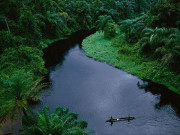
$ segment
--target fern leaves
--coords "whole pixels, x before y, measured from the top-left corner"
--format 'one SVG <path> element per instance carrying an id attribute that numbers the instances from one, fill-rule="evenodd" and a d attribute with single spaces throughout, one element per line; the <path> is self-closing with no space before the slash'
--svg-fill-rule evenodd
<path id="1" fill-rule="evenodd" d="M 88 132 L 86 131 L 87 123 L 88 122 L 82 121 L 78 121 L 77 119 L 78 115 L 68 111 L 70 110 L 59 107 L 51 114 L 49 113 L 49 109 L 48 107 L 44 107 L 41 112 L 37 113 L 36 117 L 31 117 L 30 119 L 34 119 L 35 118 L 35 122 L 34 125 L 32 125 L 27 121 L 28 117 L 24 117 L 24 121 L 23 130 L 28 135 L 87 135 Z"/>

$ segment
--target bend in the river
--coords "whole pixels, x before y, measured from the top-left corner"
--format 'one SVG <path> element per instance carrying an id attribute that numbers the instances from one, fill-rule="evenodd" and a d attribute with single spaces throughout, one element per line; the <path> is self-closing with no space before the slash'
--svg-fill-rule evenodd
<path id="1" fill-rule="evenodd" d="M 88 121 L 88 127 L 94 129 L 97 135 L 174 135 L 178 135 L 180 132 L 180 104 L 178 104 L 180 101 L 179 95 L 173 93 L 162 86 L 150 82 L 144 81 L 135 76 L 129 74 L 123 71 L 108 65 L 108 64 L 96 61 L 87 57 L 82 50 L 80 45 L 83 38 L 90 33 L 80 32 L 71 36 L 70 39 L 60 41 L 53 44 L 44 50 L 44 58 L 46 61 L 46 65 L 49 69 L 49 78 L 51 82 L 50 90 L 41 95 L 42 103 L 34 107 L 40 108 L 44 105 L 48 105 L 52 110 L 58 106 L 60 106 L 71 109 L 69 110 L 79 114 L 79 118 Z M 123 117 L 130 115 L 134 116 L 136 119 L 129 122 L 126 121 L 115 123 L 111 126 L 105 122 L 111 115 L 115 118 Z"/>

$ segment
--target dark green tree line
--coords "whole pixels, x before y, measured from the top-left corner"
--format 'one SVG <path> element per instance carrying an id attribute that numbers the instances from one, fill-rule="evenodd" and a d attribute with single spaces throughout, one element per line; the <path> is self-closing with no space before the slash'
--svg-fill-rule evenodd
<path id="1" fill-rule="evenodd" d="M 110 38 L 117 35 L 119 31 L 117 24 L 121 24 L 122 20 L 126 19 L 130 19 L 148 11 L 152 5 L 157 1 L 153 0 L 78 0 L 74 1 L 70 0 L 1 0 L 0 3 L 0 68 L 0 81 L 2 85 L 0 87 L 0 120 L 2 121 L 8 118 L 13 119 L 19 115 L 27 115 L 30 109 L 32 101 L 38 101 L 38 94 L 43 85 L 40 79 L 47 72 L 44 66 L 44 62 L 42 58 L 43 52 L 42 53 L 43 48 L 47 46 L 45 41 L 48 39 L 53 39 L 60 38 L 82 29 L 86 29 L 88 30 L 94 28 L 105 31 L 105 37 Z M 65 119 L 62 120 L 59 114 L 52 114 L 49 118 L 54 118 L 47 120 L 46 114 L 49 112 L 45 108 L 43 113 L 39 113 L 35 123 L 35 127 L 31 127 L 27 130 L 37 134 L 54 133 L 54 129 L 59 128 L 58 133 L 63 131 L 63 134 L 86 134 L 84 128 L 88 125 L 82 121 L 82 123 L 74 122 L 77 116 L 71 119 L 67 118 L 68 124 L 64 124 Z M 172 27 L 176 26 L 179 27 L 179 21 L 177 17 L 173 17 L 175 23 L 165 24 L 162 22 L 170 18 L 164 18 L 163 14 L 161 14 L 159 20 L 155 19 L 160 15 L 156 13 L 156 10 L 161 7 L 160 12 L 164 12 L 167 8 L 170 8 L 166 14 L 170 13 L 170 17 L 174 16 L 173 14 L 178 8 L 176 4 L 172 5 L 167 4 L 163 7 L 157 5 L 149 11 L 150 24 L 146 25 L 151 25 L 166 26 Z M 140 35 L 133 36 L 137 30 L 141 31 L 145 25 L 144 23 L 145 19 L 140 17 L 140 18 L 128 23 L 125 27 L 127 27 L 127 31 L 122 31 L 126 33 L 127 38 L 131 42 L 135 42 L 142 36 Z M 173 53 L 174 63 L 176 63 L 179 58 L 179 47 L 168 47 L 170 51 L 168 51 Z M 171 42 L 166 45 L 174 43 L 178 44 L 179 38 L 169 34 L 169 36 Z M 61 122 L 61 125 L 56 126 L 57 122 Z M 53 126 L 42 125 L 47 123 Z M 133 26 L 132 30 L 128 27 Z M 163 57 L 165 57 L 164 53 Z"/>

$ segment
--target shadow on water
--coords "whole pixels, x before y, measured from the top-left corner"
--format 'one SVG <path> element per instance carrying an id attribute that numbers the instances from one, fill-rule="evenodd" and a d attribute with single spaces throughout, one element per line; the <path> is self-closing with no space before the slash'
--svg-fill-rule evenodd
<path id="1" fill-rule="evenodd" d="M 64 58 L 70 49 L 76 45 L 77 43 L 81 43 L 84 38 L 95 32 L 95 29 L 91 29 L 93 30 L 82 30 L 72 33 L 68 38 L 63 40 L 57 41 L 49 45 L 48 46 L 48 47 L 43 50 L 43 58 L 45 61 L 45 66 L 47 69 L 51 69 L 51 67 L 53 67 L 57 64 L 61 65 L 64 60 Z M 50 82 L 49 77 L 49 73 L 45 75 L 44 83 L 45 82 Z"/>
<path id="2" fill-rule="evenodd" d="M 49 74 L 47 80 L 51 82 L 50 88 L 51 90 L 42 96 L 42 103 L 34 108 L 40 109 L 44 105 L 48 105 L 52 111 L 57 106 L 65 107 L 79 114 L 79 118 L 87 121 L 90 128 L 94 129 L 98 134 L 109 135 L 116 135 L 120 133 L 123 135 L 131 135 L 129 134 L 138 135 L 159 135 L 178 134 L 180 130 L 179 128 L 180 108 L 180 96 L 172 92 L 163 86 L 149 81 L 144 81 L 121 70 L 112 67 L 104 63 L 96 61 L 87 57 L 81 49 L 81 43 L 84 38 L 95 31 L 80 31 L 72 34 L 68 39 L 59 41 L 52 44 L 44 50 L 44 57 L 46 68 L 49 68 Z M 128 115 L 129 112 L 137 119 L 130 123 L 122 123 L 114 124 L 111 128 L 105 121 L 110 116 L 117 118 Z"/>
<path id="3" fill-rule="evenodd" d="M 70 49 L 70 48 L 74 47 L 77 43 L 81 43 L 84 38 L 95 32 L 94 28 L 93 30 L 81 30 L 77 32 L 72 33 L 72 35 L 67 39 L 62 40 L 55 42 L 51 44 L 46 48 L 43 50 L 44 54 L 43 58 L 45 61 L 45 67 L 48 68 L 49 68 L 56 65 L 57 64 L 62 64 L 62 63 L 64 59 L 64 58 Z"/>
<path id="4" fill-rule="evenodd" d="M 94 29 L 89 31 L 85 30 L 81 30 L 77 32 L 75 32 L 67 39 L 61 40 L 53 43 L 43 50 L 44 54 L 43 58 L 45 61 L 45 67 L 49 69 L 51 69 L 51 67 L 53 67 L 57 64 L 61 65 L 64 60 L 64 58 L 70 49 L 76 45 L 77 43 L 81 45 L 82 40 L 86 37 L 95 32 L 95 30 Z M 166 105 L 171 105 L 175 111 L 179 118 L 180 118 L 180 95 L 175 93 L 171 91 L 166 87 L 162 85 L 154 83 L 148 80 L 149 81 L 142 81 L 144 82 L 140 84 L 138 81 L 137 85 L 139 89 L 142 89 L 146 91 L 146 92 L 150 92 L 154 95 L 158 95 L 159 97 L 159 101 L 155 106 L 156 109 L 160 109 L 162 107 Z M 46 81 L 50 82 L 49 81 L 49 75 L 47 75 Z"/>
<path id="5" fill-rule="evenodd" d="M 175 93 L 171 91 L 166 87 L 162 85 L 154 83 L 150 81 L 146 82 L 148 81 L 142 81 L 144 82 L 140 84 L 138 81 L 137 85 L 139 89 L 142 89 L 146 91 L 146 92 L 150 92 L 154 95 L 158 95 L 159 97 L 159 101 L 156 105 L 155 103 L 155 108 L 157 109 L 161 109 L 163 107 L 167 105 L 171 105 L 175 111 L 178 117 L 180 118 L 180 95 Z"/>

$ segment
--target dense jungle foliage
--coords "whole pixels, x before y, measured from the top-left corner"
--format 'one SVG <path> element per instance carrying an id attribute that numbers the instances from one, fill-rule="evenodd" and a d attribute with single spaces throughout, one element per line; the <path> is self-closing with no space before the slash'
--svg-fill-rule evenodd
<path id="1" fill-rule="evenodd" d="M 54 112 L 50 114 L 49 112 L 49 108 L 48 107 L 44 107 L 41 112 L 32 115 L 27 117 L 23 117 L 23 122 L 24 124 L 21 130 L 21 131 L 25 131 L 26 135 L 50 135 L 48 134 L 57 135 L 85 135 L 88 133 L 94 132 L 93 131 L 86 128 L 87 126 L 87 122 L 83 121 L 79 121 L 77 120 L 78 116 L 77 114 L 71 112 L 70 113 L 68 109 L 64 109 L 60 107 L 57 107 Z"/>
<path id="2" fill-rule="evenodd" d="M 180 18 L 180 2 L 172 0 L 167 0 L 169 1 L 165 1 L 159 2 L 155 5 L 145 14 L 137 18 L 123 21 L 120 23 L 121 31 L 125 33 L 126 40 L 130 43 L 135 43 L 138 41 L 140 44 L 140 52 L 148 57 L 152 57 L 155 59 L 159 59 L 164 66 L 168 66 L 169 67 L 176 72 L 180 73 Z"/>
<path id="3" fill-rule="evenodd" d="M 78 0 L 74 1 L 70 0 L 1 0 L 0 3 L 0 85 L 0 119 L 2 123 L 8 119 L 15 120 L 18 115 L 27 115 L 32 112 L 31 109 L 31 104 L 39 100 L 38 93 L 45 85 L 41 83 L 43 74 L 44 76 L 47 72 L 42 58 L 43 54 L 42 50 L 49 45 L 47 45 L 50 40 L 58 39 L 66 37 L 73 32 L 83 29 L 89 30 L 93 28 L 104 31 L 107 39 L 123 33 L 127 42 L 132 43 L 138 42 L 140 45 L 137 51 L 146 57 L 150 57 L 153 59 L 159 59 L 163 65 L 176 72 L 179 74 L 180 64 L 180 9 L 180 2 L 177 0 L 92 0 Z M 43 114 L 38 114 L 39 120 L 44 118 Z M 53 130 L 50 130 L 49 133 L 53 134 Z M 36 124 L 38 127 L 38 118 Z M 34 135 L 36 130 L 34 129 L 33 133 Z M 73 131 L 69 134 L 75 134 Z M 83 129 L 81 134 L 84 134 Z M 38 134 L 39 130 L 35 133 Z"/>
<path id="4" fill-rule="evenodd" d="M 98 22 L 97 28 L 99 28 L 100 32 L 93 35 L 84 40 L 83 45 L 85 51 L 87 55 L 94 58 L 98 60 L 104 61 L 112 65 L 122 69 L 143 79 L 148 79 L 154 82 L 162 84 L 166 86 L 171 90 L 177 93 L 180 93 L 180 34 L 180 28 L 179 24 L 180 18 L 180 2 L 171 0 L 165 1 L 160 1 L 151 6 L 150 10 L 145 13 L 140 14 L 135 17 L 129 19 L 121 20 L 117 22 L 113 20 L 110 16 L 100 16 L 100 21 L 104 17 L 106 24 L 100 23 Z M 101 32 L 105 35 L 103 37 Z M 105 57 L 109 55 L 111 57 Z"/>

